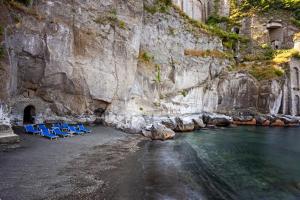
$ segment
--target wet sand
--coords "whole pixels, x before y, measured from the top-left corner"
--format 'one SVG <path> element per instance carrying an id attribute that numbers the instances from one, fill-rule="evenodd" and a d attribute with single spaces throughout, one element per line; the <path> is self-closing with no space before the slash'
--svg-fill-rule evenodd
<path id="1" fill-rule="evenodd" d="M 24 134 L 22 130 L 17 129 L 17 133 L 20 135 L 21 141 L 19 148 L 6 149 L 0 152 L 0 200 L 48 199 L 81 199 L 87 194 L 91 194 L 106 188 L 106 182 L 104 179 L 113 169 L 117 169 L 124 159 L 138 150 L 137 144 L 145 139 L 141 136 L 137 135 L 130 135 L 110 128 L 102 127 L 92 127 L 92 134 L 81 136 L 76 136 L 69 138 L 61 138 L 56 141 L 51 141 L 39 136 Z"/>

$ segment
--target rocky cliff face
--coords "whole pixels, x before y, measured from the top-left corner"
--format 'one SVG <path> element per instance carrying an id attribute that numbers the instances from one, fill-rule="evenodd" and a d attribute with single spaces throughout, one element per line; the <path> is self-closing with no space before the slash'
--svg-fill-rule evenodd
<path id="1" fill-rule="evenodd" d="M 108 124 L 124 128 L 141 127 L 151 116 L 172 115 L 178 115 L 190 113 L 199 113 L 204 111 L 213 112 L 232 113 L 232 111 L 249 109 L 266 113 L 278 113 L 281 102 L 281 84 L 276 81 L 261 85 L 252 77 L 246 73 L 239 72 L 231 73 L 227 70 L 232 61 L 225 57 L 209 55 L 202 56 L 185 53 L 191 49 L 195 52 L 223 52 L 223 47 L 221 39 L 194 27 L 171 6 L 167 12 L 151 13 L 144 8 L 154 5 L 153 1 L 125 1 L 121 0 L 101 1 L 92 0 L 86 1 L 78 0 L 66 1 L 39 1 L 31 8 L 17 8 L 9 4 L 1 5 L 6 21 L 3 40 L 7 51 L 7 60 L 3 61 L 2 67 L 9 76 L 5 76 L 5 83 L 9 83 L 7 87 L 1 87 L 3 99 L 11 99 L 7 102 L 12 108 L 12 115 L 21 122 L 24 108 L 28 105 L 36 106 L 37 119 L 44 120 L 51 116 L 89 116 L 94 115 L 103 117 L 104 121 Z"/>

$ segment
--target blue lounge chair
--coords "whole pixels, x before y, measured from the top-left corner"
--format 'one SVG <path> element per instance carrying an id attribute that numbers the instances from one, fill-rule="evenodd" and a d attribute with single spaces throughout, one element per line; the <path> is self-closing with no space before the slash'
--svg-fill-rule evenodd
<path id="1" fill-rule="evenodd" d="M 91 133 L 91 130 L 86 128 L 83 124 L 78 124 L 78 127 L 79 131 L 82 131 L 86 133 Z"/>
<path id="2" fill-rule="evenodd" d="M 40 134 L 40 132 L 37 128 L 36 130 L 33 125 L 24 125 L 25 131 L 27 133 L 36 134 Z"/>
<path id="3" fill-rule="evenodd" d="M 68 132 L 71 133 L 79 135 L 85 133 L 83 131 L 77 130 L 75 126 L 68 126 Z"/>
<path id="4" fill-rule="evenodd" d="M 61 124 L 59 123 L 55 123 L 51 126 L 54 127 L 61 128 Z"/>
<path id="5" fill-rule="evenodd" d="M 69 131 L 69 125 L 66 123 L 62 123 L 60 128 L 63 130 Z"/>
<path id="6" fill-rule="evenodd" d="M 40 124 L 39 123 L 38 128 L 42 130 L 43 129 L 48 129 L 45 124 Z"/>
<path id="7" fill-rule="evenodd" d="M 58 136 L 62 137 L 66 137 L 70 136 L 70 134 L 65 132 L 61 131 L 61 129 L 57 127 L 54 127 L 53 129 L 53 133 Z"/>
<path id="8" fill-rule="evenodd" d="M 41 135 L 44 137 L 48 138 L 52 140 L 52 139 L 56 139 L 59 137 L 55 135 L 50 132 L 50 130 L 46 128 L 47 129 L 41 128 Z"/>

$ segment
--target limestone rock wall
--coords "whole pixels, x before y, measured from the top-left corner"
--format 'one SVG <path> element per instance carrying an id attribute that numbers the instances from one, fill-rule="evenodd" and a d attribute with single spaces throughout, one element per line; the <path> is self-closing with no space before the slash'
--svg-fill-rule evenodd
<path id="1" fill-rule="evenodd" d="M 170 8 L 169 13 L 150 13 L 144 10 L 145 3 L 151 3 L 151 1 L 125 1 L 121 0 L 101 1 L 92 0 L 56 1 L 39 1 L 31 9 L 31 13 L 6 7 L 9 11 L 8 16 L 10 23 L 5 26 L 5 34 L 4 41 L 7 51 L 7 60 L 5 64 L 8 74 L 6 101 L 12 108 L 11 115 L 18 121 L 22 121 L 23 111 L 26 106 L 32 105 L 36 108 L 37 120 L 56 119 L 51 116 L 74 116 L 78 118 L 92 115 L 103 116 L 105 123 L 126 128 L 141 127 L 146 119 L 140 116 L 165 115 L 177 115 L 207 111 L 228 113 L 232 111 L 247 109 L 260 110 L 259 105 L 264 106 L 263 113 L 274 113 L 279 112 L 278 106 L 280 101 L 281 85 L 273 83 L 265 89 L 260 90 L 260 84 L 249 75 L 244 73 L 227 73 L 227 67 L 231 65 L 231 60 L 209 56 L 205 57 L 186 55 L 184 50 L 191 49 L 198 51 L 224 51 L 221 39 L 199 30 L 191 29 L 191 25 L 174 10 Z M 269 96 L 261 94 L 260 91 L 268 91 Z M 261 103 L 260 96 L 267 99 Z M 17 22 L 14 16 L 18 16 Z"/>

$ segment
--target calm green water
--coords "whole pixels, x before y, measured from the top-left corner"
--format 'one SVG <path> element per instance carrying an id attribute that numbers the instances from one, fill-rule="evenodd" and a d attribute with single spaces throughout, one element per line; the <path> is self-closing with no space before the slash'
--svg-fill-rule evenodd
<path id="1" fill-rule="evenodd" d="M 141 149 L 135 156 L 123 163 L 123 170 L 118 171 L 120 179 L 118 183 L 114 183 L 115 188 L 110 191 L 107 199 L 130 199 L 181 200 L 185 199 L 202 200 L 291 200 L 300 199 L 300 128 L 274 128 L 252 127 L 241 127 L 235 128 L 203 130 L 196 132 L 178 134 L 177 139 L 166 141 L 150 141 L 143 144 Z"/>
<path id="2" fill-rule="evenodd" d="M 202 186 L 209 192 L 214 192 L 218 191 L 220 195 L 214 195 L 207 198 L 216 199 L 279 199 L 300 199 L 300 128 L 273 128 L 251 127 L 242 127 L 229 129 L 203 130 L 190 134 L 186 134 L 178 138 L 176 142 L 183 144 L 185 143 L 195 151 L 201 170 L 206 172 L 206 177 L 200 176 Z M 197 169 L 185 169 L 195 175 Z M 206 183 L 212 186 L 205 186 Z"/>

